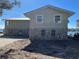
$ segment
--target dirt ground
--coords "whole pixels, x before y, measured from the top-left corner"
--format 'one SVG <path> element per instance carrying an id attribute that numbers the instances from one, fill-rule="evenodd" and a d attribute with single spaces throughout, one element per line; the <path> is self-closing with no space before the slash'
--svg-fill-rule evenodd
<path id="1" fill-rule="evenodd" d="M 39 53 L 32 52 L 21 50 L 32 43 L 30 42 L 32 41 L 25 39 L 27 40 L 16 40 L 10 41 L 10 43 L 9 44 L 5 44 L 5 46 L 1 47 L 0 50 L 0 59 L 62 59 L 62 58 L 50 56 Z M 3 40 L 2 42 L 4 42 Z M 6 40 L 5 42 L 7 42 Z M 8 39 L 8 41 L 9 41 L 9 40 Z M 2 44 L 2 43 L 1 42 L 1 44 Z"/>
<path id="2" fill-rule="evenodd" d="M 22 39 L 18 39 L 6 38 L 0 38 L 0 47 L 2 47 L 8 44 L 10 44 L 14 42 L 20 40 L 24 40 Z"/>
<path id="3" fill-rule="evenodd" d="M 35 40 L 25 39 L 11 38 L 0 38 L 0 59 L 79 59 L 79 41 L 77 40 L 78 41 L 74 40 L 53 40 L 49 41 L 45 40 Z"/>

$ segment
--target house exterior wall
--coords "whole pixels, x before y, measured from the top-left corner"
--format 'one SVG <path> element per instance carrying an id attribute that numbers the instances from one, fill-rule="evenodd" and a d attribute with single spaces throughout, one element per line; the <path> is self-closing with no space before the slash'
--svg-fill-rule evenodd
<path id="1" fill-rule="evenodd" d="M 10 35 L 18 35 L 20 33 L 26 35 L 24 34 L 29 34 L 29 31 L 30 21 L 24 20 L 6 20 L 5 23 L 5 34 Z"/>
<path id="2" fill-rule="evenodd" d="M 68 21 L 68 17 L 67 14 L 63 13 L 53 9 L 49 8 L 42 8 L 37 10 L 26 14 L 27 17 L 31 18 L 30 25 L 30 38 L 43 38 L 41 35 L 41 30 L 45 29 L 44 30 L 46 31 L 46 35 L 43 37 L 46 39 L 52 39 L 50 38 L 54 39 L 53 35 L 52 37 L 51 35 L 52 34 L 50 34 L 52 29 L 55 30 L 55 37 L 59 36 L 58 37 L 58 39 L 61 35 L 61 38 L 64 33 L 64 36 L 62 37 L 66 38 L 67 36 L 66 37 L 67 33 L 67 26 L 68 22 L 66 21 Z M 42 15 L 43 17 L 43 23 L 40 24 L 36 22 L 36 16 L 39 16 L 37 15 Z M 55 21 L 55 15 L 60 15 L 61 17 L 61 23 L 60 24 L 56 24 Z"/>

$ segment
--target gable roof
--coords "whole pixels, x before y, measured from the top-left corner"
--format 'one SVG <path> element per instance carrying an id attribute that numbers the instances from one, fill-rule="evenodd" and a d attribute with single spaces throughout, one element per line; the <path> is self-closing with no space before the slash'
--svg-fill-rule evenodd
<path id="1" fill-rule="evenodd" d="M 50 5 L 46 5 L 46 6 L 41 7 L 37 9 L 24 13 L 24 15 L 25 15 L 32 12 L 42 8 L 51 8 L 56 10 L 62 12 L 69 14 L 70 17 L 72 15 L 76 12 L 72 12 L 72 11 L 61 8 L 54 6 Z"/>

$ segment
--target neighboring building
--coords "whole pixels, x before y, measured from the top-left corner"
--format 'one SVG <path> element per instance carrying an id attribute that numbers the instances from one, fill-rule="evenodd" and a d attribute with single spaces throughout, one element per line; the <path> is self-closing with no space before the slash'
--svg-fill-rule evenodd
<path id="1" fill-rule="evenodd" d="M 44 6 L 35 10 L 25 13 L 24 14 L 25 16 L 30 18 L 30 20 L 29 21 L 25 20 L 18 20 L 17 22 L 17 19 L 13 21 L 12 20 L 8 20 L 10 23 L 10 25 L 9 23 L 7 28 L 7 25 L 5 25 L 5 32 L 8 33 L 6 32 L 10 30 L 6 29 L 9 27 L 9 28 L 12 27 L 13 28 L 12 22 L 15 26 L 14 27 L 14 29 L 12 29 L 13 31 L 10 32 L 13 32 L 14 31 L 16 34 L 17 32 L 15 32 L 16 30 L 15 28 L 20 29 L 17 27 L 20 26 L 20 28 L 21 30 L 23 25 L 24 28 L 28 28 L 29 30 L 29 38 L 34 39 L 55 39 L 55 37 L 59 39 L 60 39 L 64 38 L 63 39 L 67 38 L 68 24 L 68 17 L 72 16 L 74 14 L 75 13 L 68 10 L 63 9 L 49 5 L 45 6 Z M 19 23 L 20 25 L 16 25 Z M 27 32 L 27 31 L 28 30 L 24 31 Z M 6 22 L 7 23 L 7 19 Z M 30 25 L 27 25 L 28 24 Z"/>
<path id="2" fill-rule="evenodd" d="M 20 35 L 24 36 L 29 37 L 29 32 L 30 28 L 29 30 L 30 24 L 30 19 L 28 18 L 9 18 L 5 20 L 5 29 L 4 34 L 7 35 Z"/>
<path id="3" fill-rule="evenodd" d="M 78 30 L 79 28 L 79 19 L 76 21 L 76 26 Z"/>

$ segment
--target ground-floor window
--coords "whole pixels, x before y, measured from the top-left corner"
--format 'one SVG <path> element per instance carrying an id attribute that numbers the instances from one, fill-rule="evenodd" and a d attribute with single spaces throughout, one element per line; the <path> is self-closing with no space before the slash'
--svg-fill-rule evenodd
<path id="1" fill-rule="evenodd" d="M 55 36 L 55 32 L 57 32 L 55 30 L 51 30 L 51 36 Z"/>
<path id="2" fill-rule="evenodd" d="M 46 35 L 46 31 L 45 30 L 41 30 L 41 36 L 45 36 Z"/>

